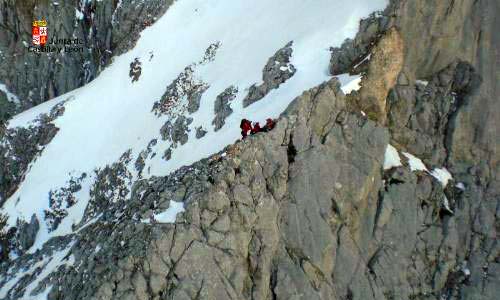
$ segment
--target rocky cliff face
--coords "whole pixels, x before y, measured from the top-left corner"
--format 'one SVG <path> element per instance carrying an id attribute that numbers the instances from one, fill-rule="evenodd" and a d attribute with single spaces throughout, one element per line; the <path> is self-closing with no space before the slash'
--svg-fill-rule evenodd
<path id="1" fill-rule="evenodd" d="M 171 0 L 135 1 L 130 0 L 110 1 L 85 0 L 71 1 L 21 1 L 1 0 L 0 5 L 0 83 L 5 84 L 9 91 L 17 95 L 20 103 L 12 103 L 3 98 L 5 93 L 0 90 L 0 120 L 4 121 L 14 114 L 79 87 L 94 79 L 104 67 L 110 63 L 113 56 L 123 53 L 134 45 L 143 29 L 149 26 L 166 11 L 172 2 Z M 31 45 L 31 25 L 33 21 L 41 19 L 50 20 L 48 24 L 49 38 L 72 39 L 79 38 L 83 52 L 61 53 L 30 53 L 27 48 Z"/>
<path id="2" fill-rule="evenodd" d="M 11 265 L 2 267 L 2 285 L 7 286 L 15 276 L 23 277 L 1 298 L 20 299 L 25 295 L 46 294 L 49 299 L 425 299 L 498 299 L 500 287 L 500 246 L 498 242 L 500 195 L 498 137 L 498 62 L 499 37 L 494 31 L 499 25 L 494 17 L 499 5 L 496 1 L 401 1 L 392 2 L 384 13 L 364 21 L 357 38 L 332 51 L 331 72 L 336 73 L 349 71 L 364 74 L 361 90 L 345 96 L 335 78 L 305 93 L 295 100 L 279 119 L 274 130 L 256 135 L 230 146 L 220 153 L 177 171 L 169 176 L 135 182 L 129 201 L 111 201 L 115 194 L 120 193 L 120 182 L 126 179 L 119 162 L 98 174 L 102 180 L 93 187 L 93 200 L 85 212 L 87 225 L 80 227 L 75 234 L 50 240 L 40 251 L 22 256 Z M 183 202 L 183 211 L 172 224 L 162 224 L 159 212 L 175 208 Z M 395 147 L 399 162 L 388 167 L 388 143 Z M 448 170 L 453 178 L 442 176 Z M 51 272 L 41 266 L 53 266 Z"/>

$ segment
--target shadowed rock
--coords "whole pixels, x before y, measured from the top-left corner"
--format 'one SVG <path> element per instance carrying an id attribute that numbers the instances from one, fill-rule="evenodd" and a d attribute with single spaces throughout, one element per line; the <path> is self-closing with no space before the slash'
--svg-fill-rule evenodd
<path id="1" fill-rule="evenodd" d="M 279 50 L 269 59 L 264 68 L 262 78 L 264 82 L 260 85 L 252 85 L 249 89 L 248 95 L 243 100 L 243 106 L 246 107 L 257 101 L 261 100 L 263 98 L 268 94 L 270 90 L 278 88 L 283 83 L 294 75 L 296 71 L 295 67 L 289 62 L 293 51 L 292 47 L 293 43 L 290 42 Z"/>

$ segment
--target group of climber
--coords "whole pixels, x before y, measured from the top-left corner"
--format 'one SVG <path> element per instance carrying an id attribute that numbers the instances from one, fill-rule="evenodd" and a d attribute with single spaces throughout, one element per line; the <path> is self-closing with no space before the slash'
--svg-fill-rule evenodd
<path id="1" fill-rule="evenodd" d="M 260 132 L 267 132 L 271 130 L 275 127 L 275 120 L 268 118 L 267 120 L 266 118 L 266 123 L 262 128 L 259 123 L 259 122 L 252 123 L 251 121 L 246 119 L 242 119 L 240 124 L 242 139 L 245 139 L 248 135 L 249 134 L 253 135 Z"/>

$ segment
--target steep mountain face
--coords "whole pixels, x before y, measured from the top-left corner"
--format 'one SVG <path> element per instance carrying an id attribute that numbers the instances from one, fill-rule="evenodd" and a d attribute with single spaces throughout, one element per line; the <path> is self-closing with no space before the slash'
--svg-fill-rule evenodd
<path id="1" fill-rule="evenodd" d="M 155 92 L 148 60 L 166 58 L 159 49 L 141 45 L 118 59 L 91 84 L 11 119 L 2 142 L 2 163 L 3 168 L 2 189 L 3 210 L 7 217 L 1 237 L 4 263 L 1 268 L 0 299 L 464 299 L 497 299 L 500 295 L 500 246 L 498 242 L 500 189 L 498 143 L 499 90 L 498 53 L 500 38 L 494 31 L 500 25 L 494 16 L 500 7 L 497 1 L 419 1 L 393 0 L 384 11 L 362 20 L 355 39 L 325 41 L 325 27 L 338 35 L 349 27 L 323 21 L 312 24 L 310 20 L 330 20 L 334 7 L 329 1 L 280 12 L 284 19 L 302 16 L 303 22 L 289 22 L 283 28 L 295 33 L 283 37 L 278 25 L 268 31 L 270 47 L 260 55 L 250 40 L 244 53 L 247 65 L 230 53 L 245 49 L 231 45 L 231 30 L 223 37 L 215 35 L 197 43 L 202 48 L 183 60 L 167 75 L 155 72 L 155 80 L 163 83 Z M 153 36 L 156 28 L 176 27 L 188 15 L 199 9 L 204 26 L 229 7 L 190 6 L 197 1 L 177 2 L 143 39 Z M 107 93 L 109 104 L 97 106 L 90 98 L 126 66 L 124 90 L 132 100 L 138 86 L 142 102 L 112 102 L 124 96 Z M 274 129 L 235 143 L 241 117 L 257 120 L 280 114 Z M 72 124 L 86 123 L 97 115 L 122 125 L 128 135 L 98 133 L 108 131 L 104 123 L 89 131 Z M 242 24 L 251 10 L 232 1 L 231 11 Z M 253 3 L 265 27 L 265 10 L 277 11 L 270 3 Z M 76 163 L 57 149 L 62 146 L 87 163 Z M 247 25 L 233 30 L 249 39 L 255 28 Z M 85 136 L 98 139 L 98 148 L 78 142 Z M 385 5 L 369 7 L 359 0 L 366 14 Z M 34 205 L 32 200 L 48 193 L 47 200 Z M 332 46 L 330 55 L 319 54 L 326 44 Z M 57 159 L 70 164 L 68 168 L 52 165 Z M 333 77 L 316 75 L 328 67 Z M 109 113 L 120 115 L 120 109 L 127 113 L 114 120 Z M 110 141 L 122 141 L 123 147 L 112 146 Z M 77 134 L 77 139 L 67 139 L 64 134 Z M 227 67 L 227 61 L 235 62 L 238 68 Z M 206 35 L 221 28 L 206 28 Z M 270 19 L 279 24 L 278 16 L 271 14 Z M 106 159 L 91 158 L 100 152 Z M 82 101 L 96 110 L 82 108 Z M 130 117 L 130 111 L 146 117 Z M 136 142 L 136 126 L 142 141 Z M 181 31 L 181 38 L 191 31 Z"/>
<path id="2" fill-rule="evenodd" d="M 0 195 L 10 228 L 19 227 L 16 222 L 29 222 L 34 214 L 39 220 L 40 229 L 30 249 L 21 249 L 14 243 L 8 248 L 13 253 L 33 252 L 51 238 L 71 233 L 83 222 L 87 221 L 86 207 L 101 196 L 111 201 L 123 201 L 128 198 L 134 182 L 140 179 L 167 175 L 182 166 L 188 165 L 219 151 L 239 138 L 239 121 L 244 117 L 261 122 L 270 117 L 277 117 L 296 96 L 328 79 L 329 47 L 341 44 L 345 37 L 355 36 L 357 20 L 384 6 L 384 1 L 372 2 L 368 5 L 362 1 L 348 5 L 326 1 L 311 5 L 301 2 L 286 8 L 278 18 L 270 12 L 281 8 L 283 3 L 277 2 L 270 6 L 265 0 L 255 5 L 227 2 L 214 6 L 198 1 L 177 2 L 166 16 L 144 31 L 135 48 L 119 57 L 95 80 L 85 86 L 44 103 L 9 120 L 0 149 L 5 180 L 1 186 Z M 97 191 L 109 184 L 100 182 L 109 179 L 115 191 L 102 195 Z M 325 8 L 338 9 L 338 18 L 332 18 Z M 232 28 L 227 29 L 227 19 L 239 19 Z M 342 75 L 344 83 L 359 77 Z M 121 167 L 115 171 L 109 169 L 116 164 Z M 262 22 L 252 22 L 259 15 Z"/>
<path id="3" fill-rule="evenodd" d="M 111 61 L 112 56 L 120 54 L 128 50 L 134 45 L 143 29 L 153 24 L 171 5 L 172 0 L 156 0 L 140 1 L 134 0 L 106 1 L 88 0 L 66 1 L 25 1 L 1 0 L 0 7 L 0 83 L 5 88 L 0 88 L 0 121 L 4 121 L 15 114 L 86 84 L 95 78 Z M 33 20 L 48 20 L 49 39 L 78 39 L 82 50 L 70 53 L 53 52 L 49 53 L 33 53 L 27 49 L 32 45 L 31 26 Z M 9 101 L 4 95 L 10 91 L 18 96 L 18 101 Z"/>

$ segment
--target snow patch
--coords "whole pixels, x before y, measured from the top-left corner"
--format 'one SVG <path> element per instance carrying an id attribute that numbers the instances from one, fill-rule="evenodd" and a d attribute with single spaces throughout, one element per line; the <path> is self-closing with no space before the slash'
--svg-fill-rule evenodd
<path id="1" fill-rule="evenodd" d="M 402 166 L 401 160 L 397 150 L 392 145 L 388 144 L 385 154 L 384 158 L 384 162 L 383 167 L 385 171 L 394 167 Z"/>
<path id="2" fill-rule="evenodd" d="M 341 90 L 347 95 L 351 93 L 353 91 L 358 91 L 361 87 L 362 76 L 360 75 L 356 75 L 343 74 L 336 76 L 336 77 L 339 81 L 341 85 Z"/>
<path id="3" fill-rule="evenodd" d="M 429 83 L 428 81 L 420 80 L 416 80 L 416 84 L 423 85 L 425 88 Z"/>
<path id="4" fill-rule="evenodd" d="M 422 161 L 422 160 L 409 153 L 405 152 L 402 152 L 402 153 L 408 160 L 408 161 L 411 171 L 428 171 L 427 167 L 425 165 Z"/>
<path id="5" fill-rule="evenodd" d="M 447 211 L 448 211 L 453 214 L 454 213 L 450 206 L 448 198 L 447 198 L 445 194 L 443 200 L 443 205 Z"/>
<path id="6" fill-rule="evenodd" d="M 469 268 L 468 267 L 468 261 L 463 261 L 462 265 L 461 266 L 461 270 L 466 277 L 470 276 L 471 274 L 471 272 Z"/>
<path id="7" fill-rule="evenodd" d="M 452 178 L 452 176 L 446 168 L 436 168 L 429 173 L 438 180 L 442 185 L 444 189 Z"/>
<path id="8" fill-rule="evenodd" d="M 177 214 L 185 211 L 184 204 L 185 203 L 181 202 L 170 201 L 170 205 L 169 207 L 166 211 L 159 213 L 153 215 L 153 218 L 154 222 L 161 223 L 174 223 L 176 219 Z M 148 224 L 151 222 L 149 219 L 145 219 L 141 221 Z"/>
<path id="9" fill-rule="evenodd" d="M 80 10 L 76 9 L 75 10 L 75 18 L 78 20 L 83 20 L 84 16 L 84 15 Z"/>
<path id="10" fill-rule="evenodd" d="M 465 191 L 465 187 L 464 183 L 460 182 L 459 181 L 456 185 L 457 188 L 463 191 Z"/>

